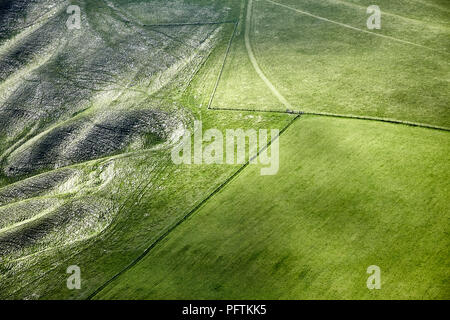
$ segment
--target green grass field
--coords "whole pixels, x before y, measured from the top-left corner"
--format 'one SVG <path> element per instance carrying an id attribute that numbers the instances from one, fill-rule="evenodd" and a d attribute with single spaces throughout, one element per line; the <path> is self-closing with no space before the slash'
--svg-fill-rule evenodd
<path id="1" fill-rule="evenodd" d="M 68 32 L 65 27 L 67 0 L 32 2 L 7 0 L 0 5 L 0 103 L 0 299 L 449 299 L 450 139 L 450 4 L 444 0 L 377 1 L 382 11 L 382 29 L 368 31 L 366 7 L 374 3 L 363 0 L 132 0 L 80 0 L 82 28 Z M 274 176 L 260 176 L 260 165 L 175 165 L 169 156 L 180 132 L 193 127 L 194 120 L 202 121 L 204 131 L 214 128 L 223 133 L 228 129 L 280 129 L 280 169 Z M 80 290 L 69 290 L 66 285 L 68 265 L 79 265 L 83 283 Z M 366 285 L 368 265 L 381 267 L 382 290 L 369 290 Z"/>
<path id="2" fill-rule="evenodd" d="M 340 1 L 279 1 L 290 8 L 278 6 L 268 0 L 254 2 L 250 26 L 250 42 L 261 70 L 290 104 L 294 110 L 387 118 L 421 123 L 446 127 L 450 126 L 448 107 L 449 95 L 449 37 L 448 12 L 436 10 L 440 13 L 430 26 L 428 14 L 421 18 L 410 21 L 415 15 L 407 10 L 404 17 L 389 13 L 391 5 L 385 4 L 381 30 L 368 33 L 365 24 L 366 15 L 364 1 L 360 1 L 362 6 L 350 5 Z M 230 54 L 214 104 L 218 108 L 244 108 L 260 110 L 286 110 L 286 106 L 277 101 L 260 80 L 251 81 L 245 74 L 253 67 L 245 56 L 244 32 L 236 38 L 234 51 Z M 297 9 L 359 29 L 352 29 L 300 13 L 293 9 Z M 390 38 L 382 38 L 380 34 L 411 43 L 403 43 Z M 248 99 L 240 99 L 244 95 Z"/>
<path id="3" fill-rule="evenodd" d="M 138 299 L 251 299 L 255 297 L 263 299 L 406 299 L 449 298 L 448 269 L 449 240 L 446 236 L 450 209 L 446 198 L 449 191 L 448 134 L 440 132 L 372 122 L 305 117 L 296 121 L 280 139 L 282 156 L 279 175 L 261 178 L 257 167 L 247 169 L 160 244 L 147 257 L 105 289 L 98 297 L 102 299 L 120 299 L 132 297 Z M 382 289 L 374 292 L 366 289 L 366 267 L 377 264 L 383 271 Z"/>

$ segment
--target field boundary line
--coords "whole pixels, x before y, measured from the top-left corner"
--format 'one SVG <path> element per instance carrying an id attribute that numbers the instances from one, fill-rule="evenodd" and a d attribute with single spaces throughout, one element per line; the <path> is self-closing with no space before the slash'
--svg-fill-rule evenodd
<path id="1" fill-rule="evenodd" d="M 140 261 L 147 256 L 148 253 L 154 248 L 163 240 L 174 230 L 185 221 L 187 220 L 202 207 L 211 198 L 218 193 L 244 170 L 250 163 L 253 160 L 261 154 L 265 150 L 269 148 L 273 142 L 279 138 L 295 121 L 301 117 L 301 115 L 297 114 L 279 133 L 276 137 L 272 138 L 263 148 L 259 149 L 257 153 L 253 156 L 249 156 L 249 159 L 236 171 L 223 182 L 211 193 L 179 220 L 176 222 L 154 241 L 151 244 L 148 248 L 128 265 L 107 281 L 87 297 L 87 300 L 91 300 L 99 293 L 111 283 L 123 274 L 134 266 Z"/>
<path id="2" fill-rule="evenodd" d="M 288 109 L 293 107 L 289 103 L 274 86 L 270 81 L 264 74 L 262 70 L 261 70 L 255 57 L 251 46 L 250 39 L 251 20 L 252 16 L 253 0 L 249 0 L 247 6 L 247 12 L 245 24 L 245 44 L 249 58 L 256 72 L 261 79 L 283 105 Z"/>
<path id="3" fill-rule="evenodd" d="M 223 71 L 225 67 L 228 56 L 231 49 L 231 46 L 235 36 L 237 28 L 239 24 L 239 20 L 237 20 L 234 27 L 233 32 L 228 43 L 226 52 L 223 61 L 222 65 L 217 78 L 211 95 L 208 104 L 207 109 L 211 109 L 211 106 L 213 102 L 219 83 L 222 77 Z"/>
<path id="4" fill-rule="evenodd" d="M 373 121 L 383 122 L 387 123 L 398 124 L 416 127 L 420 127 L 430 129 L 445 131 L 450 132 L 450 127 L 445 127 L 426 124 L 408 121 L 399 120 L 388 118 L 377 117 L 352 115 L 340 114 L 321 112 L 299 112 L 306 115 L 310 115 L 330 117 L 340 118 L 353 119 Z"/>
<path id="5" fill-rule="evenodd" d="M 394 37 L 381 34 L 362 29 L 343 23 L 325 18 L 317 15 L 315 15 L 309 12 L 298 9 L 292 7 L 275 1 L 269 0 L 265 0 L 265 1 L 281 7 L 283 7 L 307 16 L 330 23 L 334 24 L 357 31 L 388 39 L 405 44 L 427 49 L 432 51 L 441 52 L 439 53 L 449 54 L 448 52 L 433 48 L 428 47 L 423 45 L 400 39 Z M 249 0 L 250 2 L 253 0 Z"/>
<path id="6" fill-rule="evenodd" d="M 405 125 L 410 126 L 417 127 L 450 132 L 450 127 L 439 126 L 421 123 L 416 122 L 406 121 L 389 118 L 376 117 L 366 116 L 362 116 L 346 114 L 341 114 L 322 112 L 296 111 L 298 110 L 261 110 L 255 109 L 233 108 L 211 108 L 211 110 L 220 111 L 248 112 L 263 113 L 295 114 L 302 115 L 308 115 L 340 118 L 362 120 L 371 121 L 375 121 L 388 123 Z"/>
<path id="7" fill-rule="evenodd" d="M 215 22 L 216 21 L 208 22 L 189 22 L 171 23 L 151 24 L 142 24 L 143 27 L 170 27 L 189 26 L 195 26 L 210 25 L 227 24 L 234 23 L 237 21 L 233 20 L 227 20 L 223 21 L 219 21 Z"/>
<path id="8" fill-rule="evenodd" d="M 272 113 L 291 114 L 303 114 L 303 112 L 299 111 L 294 111 L 272 110 L 268 109 L 264 110 L 253 109 L 241 108 L 221 108 L 211 107 L 210 110 L 219 111 L 225 111 L 244 112 L 253 112 L 268 113 Z"/>

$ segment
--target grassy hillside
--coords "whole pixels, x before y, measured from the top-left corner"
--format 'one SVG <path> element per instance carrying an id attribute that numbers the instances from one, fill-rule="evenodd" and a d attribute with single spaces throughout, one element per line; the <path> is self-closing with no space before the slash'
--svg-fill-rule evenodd
<path id="1" fill-rule="evenodd" d="M 172 130 L 171 122 L 180 123 L 187 128 L 191 128 L 193 119 L 202 119 L 204 131 L 212 127 L 223 130 L 231 128 L 284 128 L 294 116 L 281 114 L 213 112 L 205 110 L 221 66 L 234 24 L 224 23 L 208 29 L 214 45 L 198 51 L 191 63 L 167 74 L 156 74 L 157 82 L 151 81 L 143 68 L 141 76 L 145 81 L 110 96 L 104 94 L 95 97 L 87 109 L 65 121 L 60 121 L 40 134 L 26 138 L 5 155 L 4 168 L 15 168 L 16 172 L 11 177 L 5 176 L 4 187 L 0 189 L 0 250 L 1 254 L 0 297 L 11 299 L 85 298 L 138 257 L 164 233 L 192 210 L 241 167 L 241 165 L 175 166 L 169 156 L 173 143 L 171 136 L 180 129 Z M 83 271 L 83 285 L 81 291 L 69 291 L 65 285 L 67 265 L 78 264 Z M 192 26 L 170 27 L 174 34 L 187 28 L 192 31 Z M 152 114 L 158 125 L 151 131 L 145 123 L 152 123 Z M 195 19 L 188 12 L 182 11 L 181 19 Z M 160 60 L 150 57 L 153 64 Z M 135 132 L 129 132 L 129 128 L 138 128 Z M 99 9 L 91 8 L 94 15 Z M 85 72 L 97 72 L 88 68 Z"/>
<path id="2" fill-rule="evenodd" d="M 172 0 L 76 0 L 40 1 L 0 0 L 0 299 L 159 299 L 180 298 L 249 299 L 448 298 L 449 236 L 449 94 L 450 6 L 444 0 L 378 1 L 382 11 L 382 29 L 366 32 L 366 9 L 370 1 L 360 0 Z M 223 133 L 228 129 L 281 129 L 280 170 L 275 176 L 261 176 L 258 165 L 175 165 L 169 155 L 187 129 L 192 131 L 195 120 L 202 120 L 204 131 L 213 128 Z M 382 291 L 368 291 L 366 268 L 374 263 L 382 268 Z M 373 117 L 440 127 L 431 129 L 368 120 L 342 119 L 327 115 Z M 66 268 L 78 264 L 82 277 L 82 290 L 68 290 Z M 71 3 L 81 7 L 81 29 L 68 30 L 66 9 Z"/>

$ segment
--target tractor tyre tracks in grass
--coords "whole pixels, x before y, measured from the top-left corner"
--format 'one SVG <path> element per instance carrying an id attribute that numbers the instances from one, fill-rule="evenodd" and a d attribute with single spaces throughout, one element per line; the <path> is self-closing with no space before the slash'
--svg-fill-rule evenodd
<path id="1" fill-rule="evenodd" d="M 285 8 L 310 17 L 319 20 L 337 25 L 343 27 L 356 31 L 361 32 L 375 36 L 381 37 L 387 39 L 408 45 L 418 47 L 432 51 L 438 52 L 446 54 L 449 54 L 449 52 L 433 48 L 405 40 L 390 36 L 362 29 L 343 23 L 337 21 L 331 20 L 327 18 L 313 14 L 309 12 L 301 10 L 295 8 L 275 1 L 269 0 L 265 0 L 265 1 L 277 6 Z M 249 0 L 250 4 L 253 0 Z"/>
<path id="2" fill-rule="evenodd" d="M 247 7 L 247 11 L 245 25 L 245 34 L 244 36 L 245 40 L 245 44 L 248 55 L 254 69 L 260 78 L 266 85 L 270 89 L 273 94 L 287 109 L 291 109 L 292 107 L 288 101 L 281 94 L 264 74 L 262 70 L 261 70 L 255 57 L 253 51 L 250 40 L 250 36 L 252 16 L 253 0 L 248 0 Z"/>
<path id="3" fill-rule="evenodd" d="M 241 21 L 236 21 L 235 28 L 228 44 L 225 56 L 207 107 L 208 110 L 223 111 L 228 111 L 274 113 L 281 113 L 320 116 L 342 118 L 364 120 L 375 121 L 396 124 L 400 124 L 415 127 L 419 127 L 449 132 L 450 128 L 428 124 L 381 117 L 375 117 L 359 115 L 330 113 L 326 112 L 313 112 L 297 110 L 293 110 L 291 105 L 278 91 L 266 76 L 260 68 L 252 49 L 250 38 L 252 15 L 253 0 L 248 0 L 247 5 L 247 11 L 245 23 L 245 43 L 248 55 L 253 67 L 260 78 L 277 98 L 286 108 L 286 110 L 264 110 L 236 108 L 216 108 L 212 106 L 214 98 L 228 58 L 238 25 Z M 406 44 L 424 48 L 435 51 L 442 51 L 392 37 L 379 34 L 361 29 L 322 17 L 270 0 L 264 0 L 270 3 L 283 7 L 314 18 L 362 32 L 383 37 L 388 39 Z"/>

